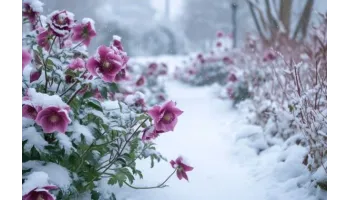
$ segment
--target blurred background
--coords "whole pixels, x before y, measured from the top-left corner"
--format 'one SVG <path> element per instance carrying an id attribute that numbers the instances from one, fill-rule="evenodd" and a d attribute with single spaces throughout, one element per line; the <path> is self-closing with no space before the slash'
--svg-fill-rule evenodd
<path id="1" fill-rule="evenodd" d="M 108 44 L 114 34 L 121 36 L 124 47 L 130 56 L 154 56 L 164 54 L 183 54 L 208 48 L 217 31 L 228 33 L 235 31 L 236 46 L 243 45 L 246 34 L 251 33 L 265 37 L 273 37 L 271 26 L 275 29 L 281 29 L 295 39 L 297 38 L 299 30 L 303 36 L 308 24 L 317 23 L 317 12 L 325 13 L 327 9 L 326 0 L 213 0 L 61 0 L 57 1 L 49 0 L 42 0 L 45 5 L 44 15 L 58 9 L 66 9 L 74 13 L 77 20 L 87 17 L 94 19 L 96 23 L 97 36 L 89 47 L 89 51 L 93 52 L 99 44 Z"/>

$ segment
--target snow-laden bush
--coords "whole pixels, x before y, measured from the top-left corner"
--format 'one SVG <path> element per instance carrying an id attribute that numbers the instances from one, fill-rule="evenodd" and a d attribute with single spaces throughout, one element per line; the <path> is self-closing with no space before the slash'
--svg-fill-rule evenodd
<path id="1" fill-rule="evenodd" d="M 300 43 L 276 40 L 272 47 L 266 47 L 263 42 L 251 35 L 247 35 L 246 45 L 242 48 L 211 52 L 198 55 L 194 63 L 175 70 L 175 78 L 184 82 L 195 85 L 202 85 L 208 83 L 218 83 L 223 86 L 218 97 L 231 100 L 238 109 L 248 111 L 250 123 L 258 125 L 264 129 L 261 135 L 247 136 L 255 145 L 257 154 L 275 145 L 281 145 L 287 148 L 296 144 L 306 149 L 304 156 L 300 161 L 312 174 L 316 172 L 321 175 L 316 178 L 310 176 L 309 180 L 313 182 L 314 186 L 326 190 L 327 152 L 327 47 L 326 16 L 321 15 L 324 20 L 320 26 L 313 28 L 308 36 L 307 40 Z M 208 68 L 204 68 L 207 58 L 215 58 Z M 224 43 L 220 43 L 215 46 L 220 46 Z M 324 173 L 320 173 L 323 169 Z"/>
<path id="2" fill-rule="evenodd" d="M 143 88 L 138 88 L 140 81 L 125 84 L 132 89 L 124 99 L 126 85 L 123 85 L 128 58 L 118 37 L 114 37 L 109 47 L 101 45 L 91 57 L 86 53 L 86 48 L 97 34 L 94 27 L 94 20 L 86 18 L 79 21 L 74 20 L 74 14 L 65 10 L 53 11 L 49 16 L 42 16 L 42 3 L 37 0 L 23 0 L 23 16 L 24 30 L 28 30 L 23 33 L 22 68 L 22 91 L 23 95 L 22 106 L 22 191 L 23 199 L 29 200 L 42 199 L 49 200 L 56 199 L 116 199 L 116 193 L 105 189 L 107 184 L 119 187 L 127 186 L 136 189 L 164 188 L 167 180 L 176 172 L 179 179 L 188 179 L 186 172 L 193 169 L 180 157 L 175 161 L 169 162 L 175 171 L 160 185 L 149 187 L 139 187 L 133 185 L 133 181 L 138 178 L 142 178 L 142 173 L 137 167 L 137 160 L 150 158 L 152 168 L 155 161 L 165 160 L 160 153 L 156 151 L 153 139 L 162 134 L 173 130 L 182 111 L 177 108 L 175 102 L 169 101 L 161 106 L 156 105 L 149 109 L 143 101 L 145 97 Z M 150 91 L 147 97 L 154 95 Z M 124 97 L 119 100 L 115 97 Z M 148 102 L 154 104 L 159 102 Z"/>
<path id="3" fill-rule="evenodd" d="M 257 84 L 252 81 L 249 82 L 252 93 L 252 99 L 247 103 L 238 106 L 241 108 L 249 104 L 252 114 L 249 118 L 252 123 L 262 126 L 264 130 L 264 139 L 267 144 L 263 150 L 276 144 L 289 146 L 296 145 L 300 145 L 307 149 L 303 158 L 299 161 L 312 173 L 323 174 L 316 177 L 312 176 L 309 180 L 313 182 L 315 187 L 327 190 L 327 94 L 327 59 L 326 16 L 323 16 L 324 22 L 319 27 L 315 27 L 309 36 L 309 40 L 302 44 L 293 47 L 285 46 L 283 54 L 272 49 L 266 49 L 263 57 L 258 55 L 262 55 L 258 49 L 255 49 L 248 54 L 247 50 L 243 59 L 248 64 L 240 68 L 242 73 L 252 77 L 257 71 L 263 76 L 255 76 Z M 265 78 L 259 81 L 259 77 Z M 280 45 L 279 49 L 283 49 Z"/>
<path id="4" fill-rule="evenodd" d="M 151 106 L 164 102 L 168 97 L 165 90 L 165 82 L 166 78 L 165 78 L 168 74 L 168 67 L 165 63 L 149 62 L 149 63 L 133 61 L 128 63 L 127 71 L 131 74 L 130 78 L 136 85 L 135 89 L 136 89 L 142 92 L 146 95 L 145 100 L 146 103 Z"/>
<path id="5" fill-rule="evenodd" d="M 175 73 L 175 78 L 189 84 L 199 86 L 206 85 L 210 85 L 214 83 L 218 83 L 222 85 L 226 83 L 228 74 L 234 63 L 228 56 L 233 53 L 228 49 L 231 49 L 231 40 L 229 36 L 225 35 L 221 32 L 219 32 L 215 41 L 212 51 L 205 53 L 199 53 L 195 55 L 190 55 L 188 60 L 184 61 L 184 67 L 177 69 Z"/>

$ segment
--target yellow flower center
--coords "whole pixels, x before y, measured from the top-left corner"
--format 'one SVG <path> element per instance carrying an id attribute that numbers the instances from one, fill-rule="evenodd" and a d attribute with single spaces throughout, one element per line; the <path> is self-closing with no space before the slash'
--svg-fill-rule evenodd
<path id="1" fill-rule="evenodd" d="M 56 115 L 52 115 L 51 117 L 50 115 L 50 121 L 53 123 L 57 122 L 59 119 L 60 118 Z"/>
<path id="2" fill-rule="evenodd" d="M 109 68 L 110 67 L 110 63 L 106 61 L 106 62 L 103 63 L 103 67 L 105 68 Z"/>
<path id="3" fill-rule="evenodd" d="M 171 113 L 167 113 L 163 116 L 163 120 L 167 122 L 170 122 L 171 121 L 173 117 Z"/>

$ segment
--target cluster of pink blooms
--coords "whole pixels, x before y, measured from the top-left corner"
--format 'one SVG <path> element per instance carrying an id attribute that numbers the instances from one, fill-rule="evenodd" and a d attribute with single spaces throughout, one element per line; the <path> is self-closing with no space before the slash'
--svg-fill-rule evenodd
<path id="1" fill-rule="evenodd" d="M 44 133 L 52 133 L 56 131 L 61 133 L 65 133 L 69 124 L 71 123 L 68 112 L 70 111 L 70 107 L 66 104 L 56 105 L 45 105 L 43 101 L 43 103 L 38 103 L 32 98 L 37 98 L 36 95 L 45 96 L 44 99 L 53 98 L 57 98 L 54 96 L 47 96 L 49 95 L 34 92 L 31 88 L 31 92 L 27 92 L 27 95 L 23 97 L 22 116 L 30 119 L 35 120 L 36 124 L 42 127 Z"/>
<path id="2" fill-rule="evenodd" d="M 154 123 L 154 125 L 145 129 L 143 133 L 142 140 L 151 140 L 157 138 L 161 134 L 169 131 L 173 131 L 177 123 L 177 118 L 184 112 L 177 108 L 175 103 L 173 101 L 169 101 L 161 106 L 155 106 L 149 110 L 148 109 L 148 113 L 151 117 Z M 177 176 L 180 180 L 183 178 L 188 180 L 188 176 L 187 176 L 186 172 L 194 169 L 188 165 L 184 163 L 183 159 L 180 155 L 174 162 L 173 159 L 170 163 L 172 167 L 176 169 Z"/>
<path id="3" fill-rule="evenodd" d="M 264 62 L 272 61 L 276 59 L 277 57 L 276 52 L 272 50 L 268 50 L 266 51 L 265 51 L 263 59 Z"/>
<path id="4" fill-rule="evenodd" d="M 46 21 L 41 21 L 42 3 L 37 0 L 24 0 L 23 7 L 23 17 L 27 18 L 32 27 L 37 33 L 36 41 L 39 46 L 50 52 L 55 40 L 60 48 L 70 48 L 73 42 L 89 46 L 92 38 L 96 36 L 94 21 L 88 18 L 84 18 L 81 23 L 76 23 L 73 13 L 64 10 L 54 11 L 47 17 Z M 127 68 L 127 63 L 129 59 L 120 41 L 120 37 L 114 36 L 113 40 L 109 46 L 103 45 L 99 46 L 94 56 L 90 57 L 86 62 L 81 58 L 76 58 L 71 61 L 65 70 L 74 72 L 78 71 L 81 72 L 88 70 L 82 74 L 82 78 L 88 79 L 99 78 L 108 83 L 117 82 L 129 79 L 126 74 Z M 70 107 L 62 101 L 62 99 L 56 95 L 50 96 L 46 94 L 36 92 L 34 88 L 29 88 L 26 94 L 23 98 L 22 109 L 22 117 L 34 120 L 37 125 L 41 127 L 44 133 L 55 133 L 53 132 L 65 133 L 71 121 L 69 115 Z M 161 106 L 155 106 L 148 110 L 148 113 L 153 120 L 154 124 L 144 129 L 142 137 L 142 141 L 148 141 L 156 138 L 160 134 L 174 130 L 178 120 L 177 118 L 183 113 L 172 100 Z M 23 200 L 36 200 L 40 199 L 51 200 L 55 200 L 54 196 L 50 194 L 49 190 L 58 188 L 55 186 L 44 186 L 46 187 L 35 188 L 23 196 Z M 188 180 L 186 172 L 194 169 L 184 163 L 180 156 L 176 161 L 171 161 L 172 167 L 176 169 L 178 178 Z M 163 63 L 151 63 L 148 68 L 146 75 L 151 76 L 166 75 L 168 70 L 167 65 Z M 32 59 L 31 53 L 24 49 L 22 51 L 22 72 Z M 41 75 L 41 71 L 34 68 L 30 74 L 30 82 L 38 80 Z M 135 83 L 136 87 L 144 86 L 146 82 L 146 77 L 142 74 Z M 68 85 L 74 82 L 74 77 L 67 73 L 65 76 L 65 81 Z M 135 99 L 135 104 L 145 108 L 144 98 Z M 98 99 L 103 99 L 101 94 L 96 88 L 93 95 Z M 80 95 L 90 88 L 86 87 L 79 91 Z M 50 105 L 42 99 L 52 100 Z M 165 99 L 161 94 L 158 98 Z M 110 97 L 114 94 L 108 94 Z"/>
<path id="5" fill-rule="evenodd" d="M 166 75 L 168 70 L 168 68 L 166 64 L 164 63 L 158 63 L 158 64 L 154 62 L 153 62 L 149 64 L 147 71 L 147 75 L 155 75 L 153 76 L 162 75 Z"/>

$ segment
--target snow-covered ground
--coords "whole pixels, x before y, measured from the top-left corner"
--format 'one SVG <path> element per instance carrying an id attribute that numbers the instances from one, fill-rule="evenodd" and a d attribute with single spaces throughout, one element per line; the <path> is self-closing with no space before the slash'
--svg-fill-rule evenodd
<path id="1" fill-rule="evenodd" d="M 119 191 L 115 188 L 118 199 L 137 200 L 211 200 L 215 199 L 222 200 L 297 200 L 301 199 L 316 200 L 316 196 L 309 193 L 310 189 L 304 186 L 309 174 L 300 162 L 305 152 L 303 148 L 296 146 L 285 148 L 277 146 L 270 148 L 258 155 L 255 149 L 251 147 L 251 140 L 237 139 L 243 136 L 258 134 L 262 133 L 261 127 L 250 125 L 246 123 L 243 113 L 233 110 L 231 103 L 217 98 L 214 94 L 214 87 L 203 87 L 195 88 L 173 81 L 167 81 L 167 91 L 170 99 L 176 101 L 178 107 L 185 112 L 180 117 L 174 132 L 170 132 L 160 136 L 156 141 L 158 150 L 169 160 L 176 159 L 179 154 L 184 155 L 195 169 L 188 173 L 189 181 L 179 180 L 174 175 L 167 183 L 168 187 L 162 189 L 142 190 L 135 190 L 126 187 Z M 153 186 L 162 182 L 173 170 L 168 162 L 157 163 L 153 169 L 149 169 L 149 159 L 138 163 L 144 173 L 144 179 L 136 181 L 133 185 L 140 186 Z"/>

